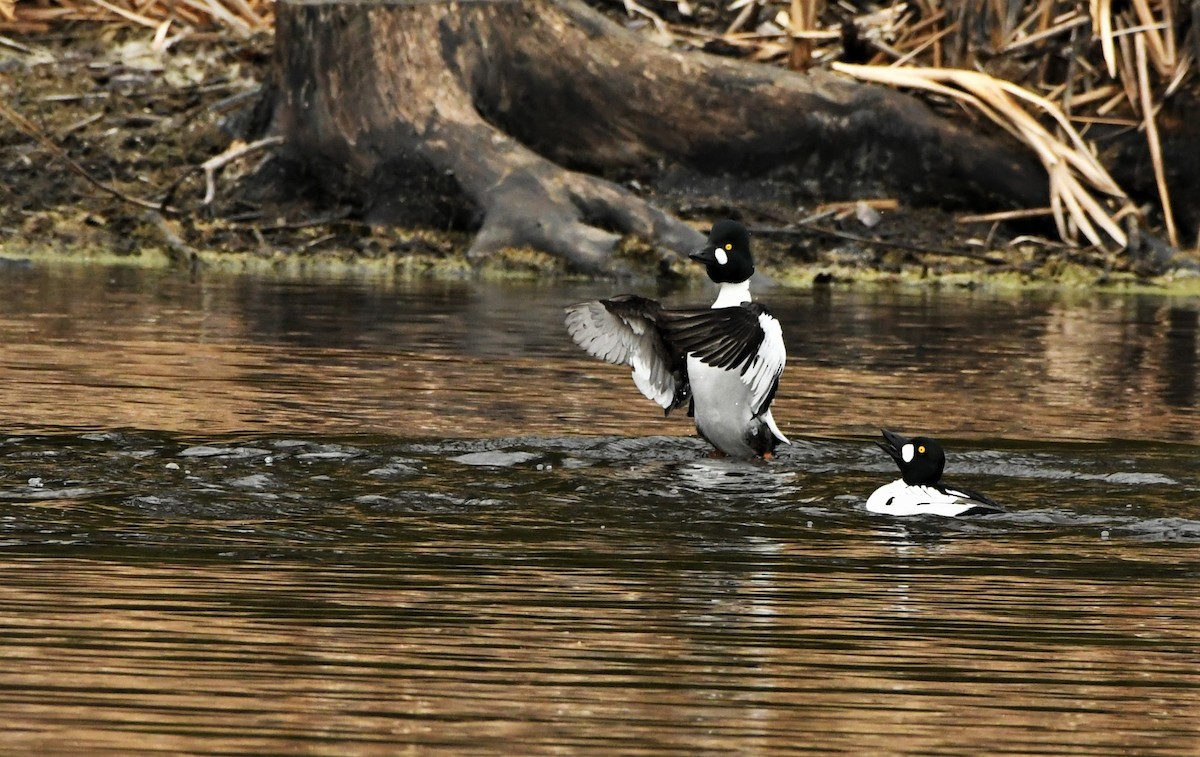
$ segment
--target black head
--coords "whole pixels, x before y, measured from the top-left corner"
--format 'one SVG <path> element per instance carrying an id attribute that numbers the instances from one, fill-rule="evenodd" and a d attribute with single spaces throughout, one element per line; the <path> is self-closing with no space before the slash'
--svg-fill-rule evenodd
<path id="1" fill-rule="evenodd" d="M 882 433 L 886 442 L 875 442 L 893 458 L 899 468 L 905 483 L 911 485 L 936 485 L 940 479 L 945 465 L 945 454 L 939 443 L 927 437 L 916 437 L 909 439 L 884 429 Z"/>
<path id="2" fill-rule="evenodd" d="M 738 283 L 748 280 L 755 271 L 750 249 L 748 230 L 740 223 L 730 220 L 722 220 L 714 224 L 703 247 L 692 252 L 689 257 L 705 264 L 709 278 L 716 283 Z"/>

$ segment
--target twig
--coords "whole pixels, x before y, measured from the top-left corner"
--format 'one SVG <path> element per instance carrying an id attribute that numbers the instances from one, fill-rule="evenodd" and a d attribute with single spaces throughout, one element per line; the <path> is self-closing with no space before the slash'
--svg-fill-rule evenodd
<path id="1" fill-rule="evenodd" d="M 282 137 L 272 136 L 248 144 L 234 143 L 224 152 L 205 161 L 201 165 L 205 175 L 206 191 L 202 204 L 206 206 L 212 203 L 215 198 L 215 173 L 229 163 L 253 152 L 278 144 L 282 143 Z"/>
<path id="2" fill-rule="evenodd" d="M 1139 112 L 1140 106 L 1140 99 L 1138 95 L 1136 83 L 1137 77 L 1134 52 L 1131 48 L 1130 37 L 1121 33 L 1117 38 L 1122 52 L 1119 62 L 1120 72 L 1119 80 L 1125 92 L 1127 100 L 1135 113 Z"/>
<path id="3" fill-rule="evenodd" d="M 1158 35 L 1158 30 L 1147 31 L 1145 43 L 1149 57 L 1162 76 L 1167 77 L 1172 74 L 1175 64 L 1173 49 L 1169 54 L 1162 36 Z M 1132 5 L 1141 25 L 1148 28 L 1156 27 L 1164 28 L 1161 22 L 1155 18 L 1146 0 L 1132 0 Z M 1167 37 L 1172 36 L 1174 29 L 1166 26 Z M 1169 1 L 1163 4 L 1170 6 Z"/>
<path id="4" fill-rule="evenodd" d="M 1106 84 L 1079 94 L 1072 94 L 1071 103 L 1073 108 L 1079 107 L 1110 96 L 1114 93 L 1119 93 L 1119 91 L 1114 85 Z"/>
<path id="5" fill-rule="evenodd" d="M 306 252 L 326 242 L 336 238 L 337 235 L 333 233 L 328 233 L 306 243 L 299 248 L 299 251 Z"/>
<path id="6" fill-rule="evenodd" d="M 945 18 L 945 11 L 940 9 L 935 12 L 910 26 L 905 27 L 902 31 L 903 37 L 897 40 L 897 49 L 902 44 L 912 40 L 916 34 L 923 32 L 928 27 L 935 26 Z M 954 28 L 951 24 L 947 29 Z M 934 34 L 941 34 L 935 31 Z"/>
<path id="7" fill-rule="evenodd" d="M 1126 93 L 1123 87 L 1108 100 L 1096 109 L 1096 115 L 1103 117 L 1117 108 L 1126 98 Z"/>
<path id="8" fill-rule="evenodd" d="M 864 205 L 877 210 L 894 210 L 899 207 L 899 201 L 894 198 L 877 198 L 858 200 L 829 202 L 821 204 L 814 212 L 815 217 L 822 217 L 831 212 L 836 214 L 847 211 L 853 211 L 860 206 Z"/>
<path id="9" fill-rule="evenodd" d="M 1089 19 L 1084 16 L 1080 16 L 1047 30 L 1035 33 L 1002 48 L 999 52 L 1005 54 L 1030 46 L 1059 34 L 1076 26 L 1084 25 L 1089 23 Z"/>
<path id="10" fill-rule="evenodd" d="M 1010 31 L 1007 39 L 1001 47 L 1005 47 L 1015 41 L 1019 35 L 1024 35 L 1028 33 L 1028 28 L 1036 23 L 1040 30 L 1046 30 L 1048 23 L 1048 16 L 1050 5 L 1053 0 L 1042 0 L 1037 8 L 1027 15 L 1025 19 L 1019 23 Z"/>
<path id="11" fill-rule="evenodd" d="M 960 215 L 955 221 L 962 224 L 1003 221 L 1039 217 L 1051 215 L 1053 210 L 1049 207 L 1034 208 L 970 215 Z"/>
<path id="12" fill-rule="evenodd" d="M 741 9 L 739 13 L 726 29 L 724 34 L 728 35 L 739 31 L 748 21 L 759 5 L 755 2 L 747 2 Z"/>
<path id="13" fill-rule="evenodd" d="M 915 58 L 926 49 L 935 44 L 954 30 L 953 25 L 930 35 L 923 41 L 891 64 L 893 66 L 898 66 L 903 65 Z"/>
<path id="14" fill-rule="evenodd" d="M 1165 52 L 1166 58 L 1171 66 L 1179 66 L 1180 61 L 1175 39 L 1175 21 L 1174 12 L 1175 4 L 1168 0 L 1162 4 L 1163 10 L 1163 24 L 1165 31 L 1164 38 Z M 1200 34 L 1200 33 L 1193 28 L 1193 34 Z"/>
<path id="15" fill-rule="evenodd" d="M 790 69 L 800 71 L 807 70 L 812 62 L 813 44 L 812 40 L 805 37 L 805 33 L 815 30 L 821 3 L 817 0 L 791 0 L 789 17 L 788 30 L 791 37 L 791 47 L 789 52 L 787 65 Z"/>
<path id="16" fill-rule="evenodd" d="M 1137 127 L 1140 123 L 1139 121 L 1127 118 L 1096 116 L 1071 115 L 1071 121 L 1086 124 L 1101 124 L 1128 127 Z"/>
<path id="17" fill-rule="evenodd" d="M 5 105 L 0 104 L 0 114 L 20 131 L 38 142 L 42 147 L 64 163 L 71 171 L 99 189 L 112 195 L 125 202 L 152 210 L 162 210 L 164 205 L 129 195 L 99 180 L 68 155 L 66 151 L 23 116 Z"/>
<path id="18" fill-rule="evenodd" d="M 1164 99 L 1173 95 L 1176 90 L 1184 81 L 1189 73 L 1192 52 L 1185 50 L 1181 57 L 1175 74 L 1165 89 L 1163 96 Z M 1200 31 L 1193 36 L 1200 38 Z M 1200 3 L 1196 7 L 1200 12 Z"/>
<path id="19" fill-rule="evenodd" d="M 1067 70 L 1061 90 L 1058 94 L 1057 100 L 1061 105 L 1063 112 L 1069 119 L 1076 104 L 1074 100 L 1075 82 L 1079 66 L 1079 26 L 1071 29 L 1070 42 L 1070 56 L 1068 62 Z M 1049 99 L 1055 99 L 1053 94 Z"/>
<path id="20" fill-rule="evenodd" d="M 1116 78 L 1117 71 L 1112 22 L 1112 15 L 1111 0 L 1090 0 L 1090 8 L 1093 26 L 1093 33 L 1100 38 L 1102 52 L 1110 78 Z"/>
<path id="21" fill-rule="evenodd" d="M 244 36 L 249 36 L 253 31 L 248 22 L 235 15 L 221 4 L 212 0 L 205 0 L 201 2 L 193 2 L 193 0 L 180 0 L 184 3 L 190 5 L 197 10 L 208 13 L 215 19 L 222 22 L 228 27 L 235 30 Z"/>
<path id="22" fill-rule="evenodd" d="M 237 9 L 245 20 L 255 29 L 266 29 L 269 25 L 266 20 L 255 11 L 246 0 L 230 0 L 232 5 Z"/>
<path id="23" fill-rule="evenodd" d="M 145 218 L 158 230 L 166 245 L 168 257 L 174 262 L 184 264 L 193 264 L 198 258 L 197 252 L 181 238 L 174 231 L 158 211 L 150 211 L 145 214 Z"/>
<path id="24" fill-rule="evenodd" d="M 95 93 L 71 94 L 46 95 L 39 98 L 41 102 L 56 103 L 60 103 L 84 101 L 94 99 L 110 99 L 110 94 L 106 92 L 99 92 Z"/>
<path id="25" fill-rule="evenodd" d="M 57 136 L 61 139 L 78 130 L 86 127 L 102 119 L 105 115 L 103 112 L 99 112 L 78 121 L 62 129 Z"/>
<path id="26" fill-rule="evenodd" d="M 0 46 L 5 46 L 25 54 L 33 54 L 33 49 L 14 40 L 6 36 L 0 35 Z"/>
<path id="27" fill-rule="evenodd" d="M 1172 247 L 1179 248 L 1178 239 L 1162 159 L 1161 146 L 1157 129 L 1154 109 L 1151 102 L 1145 34 L 1138 34 L 1134 39 L 1135 50 L 1138 72 L 1138 86 L 1141 100 L 1147 140 L 1150 152 L 1164 220 L 1166 227 L 1169 241 Z"/>
<path id="28" fill-rule="evenodd" d="M 1116 198 L 1126 207 L 1130 204 L 1128 198 L 1090 151 L 1070 122 L 1052 103 L 1015 84 L 977 72 L 958 69 L 897 68 L 834 63 L 835 70 L 866 80 L 904 87 L 916 87 L 969 103 L 998 125 L 1033 149 L 1047 171 L 1050 184 L 1051 205 L 1060 234 L 1066 240 L 1074 239 L 1076 228 L 1094 245 L 1104 246 L 1095 226 L 1099 226 L 1120 247 L 1126 247 L 1127 237 L 1110 215 L 1079 181 L 1084 180 L 1098 191 Z M 1035 118 L 1020 105 L 1017 100 L 1034 106 L 1057 122 L 1071 144 L 1067 144 L 1055 137 Z"/>
<path id="29" fill-rule="evenodd" d="M 152 28 L 156 28 L 159 22 L 153 19 L 143 15 L 131 12 L 118 6 L 109 3 L 104 0 L 90 0 L 95 4 L 123 18 L 141 26 Z"/>

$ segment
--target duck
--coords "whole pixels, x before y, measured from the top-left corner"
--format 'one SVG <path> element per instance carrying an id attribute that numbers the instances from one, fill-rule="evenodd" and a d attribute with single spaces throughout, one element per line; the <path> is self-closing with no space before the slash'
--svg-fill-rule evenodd
<path id="1" fill-rule="evenodd" d="M 631 367 L 634 384 L 645 397 L 661 406 L 665 415 L 686 405 L 700 436 L 713 447 L 712 457 L 772 459 L 778 444 L 791 444 L 772 417 L 771 408 L 787 360 L 781 325 L 767 308 L 751 299 L 750 280 L 755 271 L 748 228 L 735 220 L 724 219 L 713 224 L 703 245 L 689 254 L 690 259 L 704 265 L 708 278 L 719 287 L 712 306 L 670 309 L 655 300 L 631 293 L 567 306 L 565 324 L 571 339 L 590 355 L 610 363 Z"/>
<path id="2" fill-rule="evenodd" d="M 1006 512 L 1004 507 L 987 496 L 962 487 L 948 485 L 940 481 L 946 461 L 944 450 L 936 440 L 922 436 L 909 439 L 885 429 L 881 429 L 885 441 L 875 441 L 896 463 L 901 473 L 901 478 L 878 488 L 869 497 L 865 507 L 869 512 L 896 516 L 931 515 L 954 517 L 982 515 Z"/>

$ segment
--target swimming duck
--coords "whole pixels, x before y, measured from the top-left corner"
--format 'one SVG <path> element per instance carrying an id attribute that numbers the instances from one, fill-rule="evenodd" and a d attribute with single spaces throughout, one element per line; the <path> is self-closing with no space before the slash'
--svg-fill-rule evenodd
<path id="1" fill-rule="evenodd" d="M 716 298 L 710 308 L 668 309 L 655 300 L 630 294 L 568 306 L 565 324 L 572 339 L 590 355 L 614 364 L 631 366 L 634 383 L 645 396 L 663 407 L 665 415 L 687 403 L 699 434 L 716 449 L 715 455 L 770 459 L 778 443 L 791 443 L 775 424 L 770 409 L 787 358 L 780 325 L 765 307 L 751 300 L 749 281 L 755 271 L 747 228 L 733 220 L 721 220 L 712 227 L 705 244 L 688 257 L 705 265 L 708 277 L 720 287 Z"/>
<path id="2" fill-rule="evenodd" d="M 1005 512 L 1003 507 L 985 495 L 961 487 L 951 486 L 940 482 L 945 463 L 945 454 L 939 443 L 927 437 L 906 438 L 883 428 L 884 442 L 875 442 L 898 464 L 902 478 L 878 488 L 868 499 L 866 507 L 869 512 L 899 516 L 927 514 L 951 517 L 988 514 Z"/>

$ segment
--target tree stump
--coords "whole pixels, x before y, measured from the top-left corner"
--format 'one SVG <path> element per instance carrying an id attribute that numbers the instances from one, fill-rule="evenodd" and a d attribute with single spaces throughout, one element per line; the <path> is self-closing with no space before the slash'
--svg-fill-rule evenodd
<path id="1" fill-rule="evenodd" d="M 576 0 L 490 0 L 440 1 L 282 0 L 277 6 L 274 129 L 285 137 L 284 157 L 302 163 L 325 187 L 355 195 L 368 207 L 372 220 L 387 222 L 404 199 L 388 194 L 451 182 L 477 210 L 479 229 L 469 253 L 476 258 L 506 247 L 532 247 L 560 255 L 579 269 L 606 270 L 621 234 L 634 234 L 681 252 L 703 241 L 700 233 L 619 185 L 592 174 L 618 171 L 642 173 L 676 165 L 703 174 L 762 176 L 799 183 L 817 195 L 833 198 L 885 193 L 911 201 L 990 209 L 1046 205 L 1046 181 L 1040 166 L 1020 150 L 941 119 L 913 97 L 820 71 L 800 74 L 693 52 L 670 51 L 649 44 Z"/>

